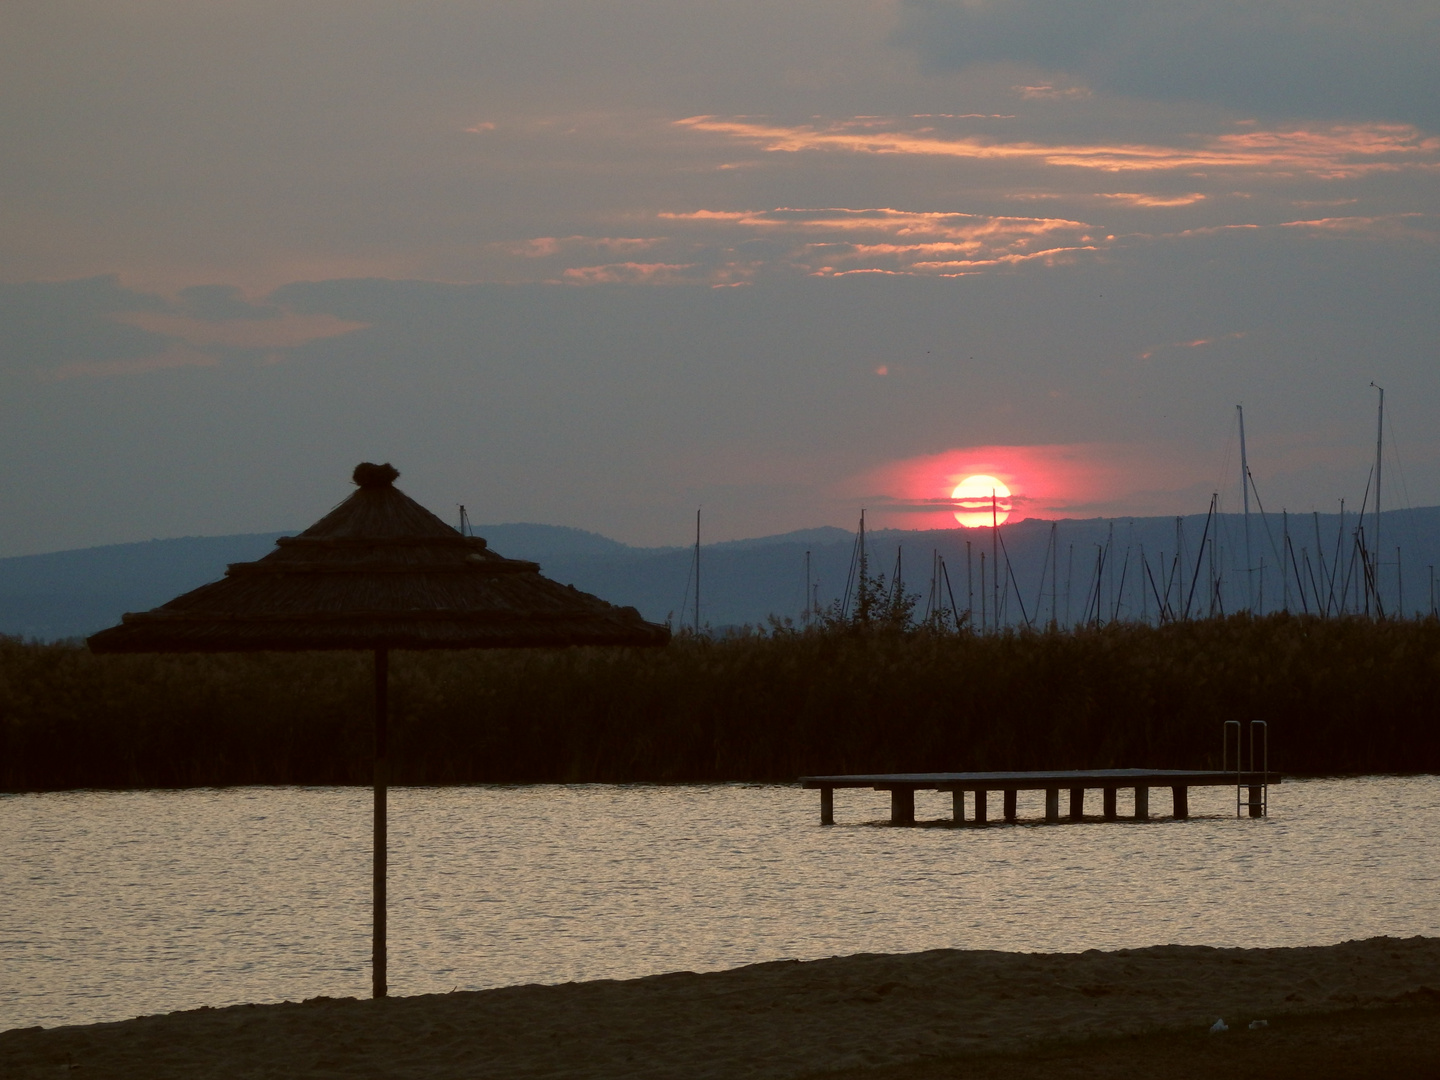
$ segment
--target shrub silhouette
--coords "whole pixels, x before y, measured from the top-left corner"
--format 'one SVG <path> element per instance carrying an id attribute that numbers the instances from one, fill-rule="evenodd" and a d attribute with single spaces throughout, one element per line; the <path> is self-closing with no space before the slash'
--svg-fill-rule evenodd
<path id="1" fill-rule="evenodd" d="M 396 653 L 392 655 L 392 778 L 395 783 L 791 781 L 806 773 L 1120 767 L 1218 767 L 1222 721 L 1265 719 L 1270 725 L 1273 769 L 1304 773 L 1440 771 L 1440 622 L 1240 616 L 1155 627 L 1119 624 L 1093 629 L 979 635 L 896 628 L 898 619 L 712 637 L 681 635 L 665 649 Z M 369 655 L 340 653 L 96 657 L 80 646 L 0 640 L 0 788 L 7 790 L 255 784 L 368 784 L 371 707 Z"/>

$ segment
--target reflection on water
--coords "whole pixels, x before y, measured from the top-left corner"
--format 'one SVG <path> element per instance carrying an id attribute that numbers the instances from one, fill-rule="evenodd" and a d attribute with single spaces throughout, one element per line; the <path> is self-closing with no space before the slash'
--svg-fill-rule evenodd
<path id="1" fill-rule="evenodd" d="M 1169 943 L 1257 946 L 1319 944 L 1372 935 L 1440 935 L 1440 777 L 1306 780 L 1272 789 L 1269 820 L 1234 819 L 1233 789 L 1193 789 L 1190 821 L 900 829 L 887 827 L 888 795 L 865 791 L 836 792 L 838 827 L 818 826 L 818 793 L 774 786 L 401 788 L 391 792 L 390 983 L 394 995 L 722 968 L 771 959 L 943 947 L 1062 951 Z M 244 788 L 171 792 L 95 792 L 0 796 L 0 1027 L 91 1022 L 207 1005 L 368 993 L 370 793 L 363 789 Z M 949 795 L 919 793 L 919 818 L 949 817 Z M 1021 793 L 1021 816 L 1042 812 L 1042 793 Z"/>

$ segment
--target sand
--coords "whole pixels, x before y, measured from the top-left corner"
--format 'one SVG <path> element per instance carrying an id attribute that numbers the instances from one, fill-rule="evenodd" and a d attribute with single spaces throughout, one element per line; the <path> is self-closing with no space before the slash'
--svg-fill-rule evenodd
<path id="1" fill-rule="evenodd" d="M 1197 1039 L 1222 1016 L 1233 1031 L 1220 1038 L 1260 1040 L 1247 1024 L 1264 1018 L 1280 1032 L 1289 1017 L 1346 1010 L 1440 1018 L 1440 938 L 1377 939 L 1325 947 L 1246 950 L 1180 946 L 1056 955 L 944 950 L 906 955 L 863 955 L 806 962 L 784 961 L 707 974 L 675 973 L 634 980 L 531 986 L 375 1001 L 348 999 L 197 1010 L 107 1024 L 0 1032 L 0 1075 L 8 1080 L 73 1072 L 86 1078 L 294 1077 L 493 1078 L 796 1078 L 830 1073 L 890 1077 L 960 1075 L 964 1061 L 987 1062 L 985 1075 L 1023 1075 L 993 1069 L 1027 1055 L 1053 1053 L 1058 1041 L 1104 1048 L 1120 1036 L 1172 1031 Z"/>

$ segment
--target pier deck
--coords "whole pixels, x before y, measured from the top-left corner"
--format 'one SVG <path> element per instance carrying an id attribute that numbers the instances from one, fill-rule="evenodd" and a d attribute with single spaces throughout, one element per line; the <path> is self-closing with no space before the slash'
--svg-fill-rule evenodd
<path id="1" fill-rule="evenodd" d="M 1233 786 L 1246 789 L 1249 816 L 1258 817 L 1264 815 L 1268 785 L 1282 783 L 1281 775 L 1274 772 L 1210 770 L 1102 769 L 1012 772 L 862 774 L 801 777 L 802 788 L 821 790 L 821 824 L 834 824 L 834 791 L 838 788 L 868 788 L 891 792 L 891 823 L 897 825 L 914 825 L 914 795 L 917 790 L 952 791 L 955 824 L 965 824 L 965 792 L 974 792 L 974 825 L 988 823 L 988 792 L 1002 792 L 1004 821 L 1013 822 L 1017 819 L 1017 791 L 1045 791 L 1045 821 L 1060 821 L 1059 792 L 1069 791 L 1068 820 L 1083 820 L 1085 790 L 1101 789 L 1104 820 L 1117 820 L 1117 792 L 1121 787 L 1135 790 L 1133 819 L 1149 820 L 1149 790 L 1153 787 L 1170 787 L 1174 818 L 1188 818 L 1188 788 L 1204 786 Z"/>

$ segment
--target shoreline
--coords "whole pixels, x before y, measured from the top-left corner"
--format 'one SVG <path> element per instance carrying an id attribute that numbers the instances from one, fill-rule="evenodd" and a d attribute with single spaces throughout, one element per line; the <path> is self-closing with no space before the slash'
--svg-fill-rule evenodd
<path id="1" fill-rule="evenodd" d="M 517 781 L 397 782 L 389 784 L 389 790 L 453 788 L 617 787 L 634 788 L 724 787 L 774 787 L 802 789 L 800 780 L 731 779 L 719 780 L 664 780 L 648 779 L 629 781 L 569 781 L 563 780 Z M 351 789 L 365 791 L 373 789 L 373 779 L 327 783 L 283 782 L 187 783 L 163 785 L 88 786 L 68 787 L 0 788 L 0 796 L 22 796 L 56 794 L 103 794 L 248 789 Z M 1407 770 L 1302 772 L 1273 769 L 1271 775 L 1281 775 L 1286 783 L 1332 780 L 1380 779 L 1407 779 L 1440 776 L 1440 769 Z M 1004 824 L 993 819 L 991 825 Z"/>
<path id="2" fill-rule="evenodd" d="M 1316 1014 L 1397 1015 L 1428 1017 L 1440 1004 L 1440 938 L 1371 938 L 1328 946 L 1257 949 L 1169 946 L 1064 954 L 943 950 L 897 955 L 865 954 L 810 961 L 779 961 L 702 974 L 676 972 L 629 980 L 522 986 L 381 1000 L 316 998 L 305 1002 L 208 1008 L 92 1025 L 0 1032 L 0 1072 L 7 1076 L 52 1075 L 57 1066 L 85 1067 L 85 1075 L 115 1077 L 285 1076 L 290 1077 L 746 1077 L 859 1076 L 946 1075 L 938 1063 L 1055 1053 L 1100 1053 L 1116 1039 L 1193 1038 L 1224 1017 L 1237 1047 L 1252 1020 L 1265 1020 L 1280 1033 L 1282 1020 Z"/>

